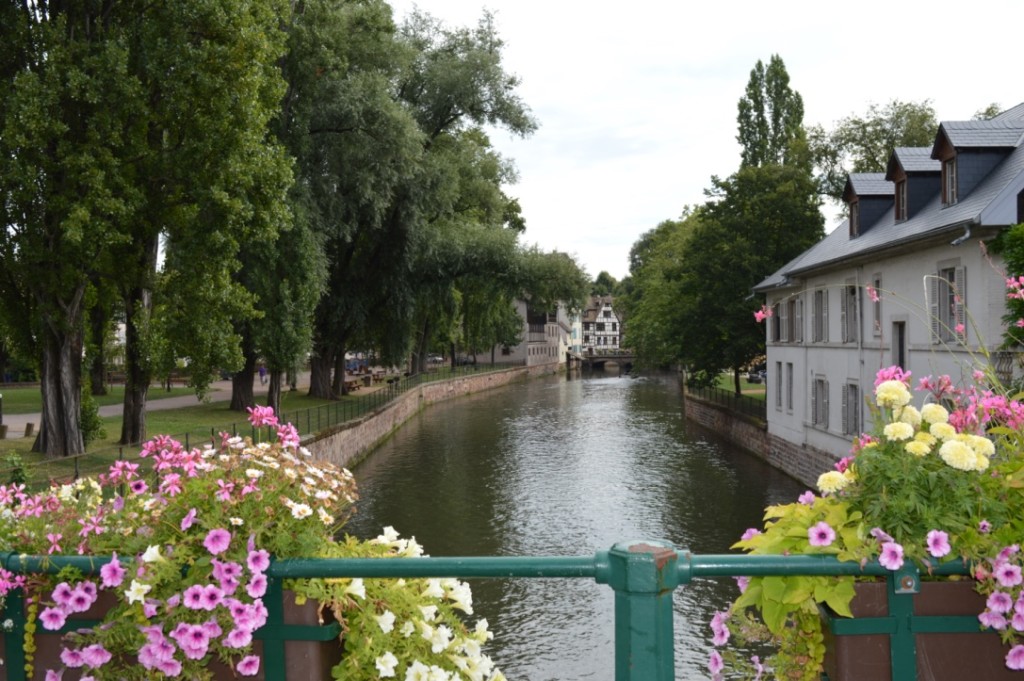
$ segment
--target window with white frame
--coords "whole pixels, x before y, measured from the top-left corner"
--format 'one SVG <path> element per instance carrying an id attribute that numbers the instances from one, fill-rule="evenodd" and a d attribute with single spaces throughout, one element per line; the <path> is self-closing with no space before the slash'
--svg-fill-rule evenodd
<path id="1" fill-rule="evenodd" d="M 828 338 L 828 289 L 820 288 L 814 291 L 812 309 L 812 342 L 827 342 Z"/>
<path id="2" fill-rule="evenodd" d="M 842 342 L 846 343 L 853 342 L 857 342 L 859 338 L 858 297 L 858 288 L 851 280 L 842 289 L 841 311 Z"/>
<path id="3" fill-rule="evenodd" d="M 957 184 L 957 160 L 955 156 L 944 161 L 942 167 L 943 195 L 943 204 L 948 206 L 957 203 L 958 199 Z"/>
<path id="4" fill-rule="evenodd" d="M 848 383 L 843 386 L 842 403 L 842 426 L 844 434 L 860 434 L 860 400 L 859 385 L 855 383 Z"/>
<path id="5" fill-rule="evenodd" d="M 829 422 L 829 396 L 828 383 L 827 379 L 821 376 L 816 376 L 811 383 L 811 422 L 816 428 L 827 429 Z"/>
<path id="6" fill-rule="evenodd" d="M 966 313 L 965 309 L 966 289 L 966 269 L 954 262 L 947 262 L 939 265 L 935 276 L 929 278 L 929 309 L 933 342 L 966 341 Z"/>
<path id="7" fill-rule="evenodd" d="M 895 190 L 895 213 L 894 217 L 896 222 L 901 222 L 907 220 L 907 182 L 905 179 L 896 183 Z"/>

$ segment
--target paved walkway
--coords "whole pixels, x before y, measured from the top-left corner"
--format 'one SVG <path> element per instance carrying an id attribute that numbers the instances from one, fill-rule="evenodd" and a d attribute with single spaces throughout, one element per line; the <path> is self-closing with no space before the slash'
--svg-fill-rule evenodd
<path id="1" fill-rule="evenodd" d="M 168 397 L 161 397 L 166 394 L 159 386 L 152 386 L 149 391 L 146 406 L 146 412 L 195 406 L 202 403 L 193 393 Z M 41 414 L 8 414 L 4 413 L 2 423 L 8 427 L 7 439 L 20 439 L 24 437 L 27 424 L 31 423 L 36 432 L 41 422 Z M 229 401 L 231 397 L 231 380 L 222 380 L 212 383 L 208 395 L 207 402 Z M 120 416 L 123 412 L 123 404 L 117 404 L 100 406 L 98 410 L 101 417 Z M 268 387 L 260 384 L 257 375 L 254 379 L 254 394 L 258 403 L 264 403 Z M 297 387 L 301 392 L 309 389 L 309 372 L 301 372 L 298 378 Z M 289 390 L 286 385 L 283 390 Z"/>

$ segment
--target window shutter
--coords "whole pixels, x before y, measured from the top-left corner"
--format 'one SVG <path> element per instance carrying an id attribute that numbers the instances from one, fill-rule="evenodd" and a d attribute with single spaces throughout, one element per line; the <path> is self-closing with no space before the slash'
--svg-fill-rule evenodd
<path id="1" fill-rule="evenodd" d="M 812 342 L 817 342 L 821 341 L 820 326 L 820 318 L 819 309 L 821 304 L 820 291 L 815 291 L 812 295 L 811 300 L 812 304 L 811 315 Z"/>
<path id="2" fill-rule="evenodd" d="M 848 309 L 848 298 L 845 285 L 841 290 L 841 313 L 840 317 L 841 335 L 841 342 L 845 343 L 851 341 L 848 334 L 847 321 L 848 315 L 850 312 Z"/>
<path id="3" fill-rule="evenodd" d="M 943 280 L 937 273 L 929 278 L 928 293 L 928 306 L 932 335 L 932 343 L 939 343 L 942 338 L 940 331 L 941 329 L 941 321 L 939 317 L 939 304 L 940 286 Z"/>
<path id="4" fill-rule="evenodd" d="M 967 337 L 966 300 L 966 282 L 965 267 L 956 267 L 954 273 L 956 290 L 955 317 L 955 325 L 963 325 L 963 331 L 955 336 L 961 341 L 965 343 Z"/>
<path id="5" fill-rule="evenodd" d="M 803 301 L 802 297 L 796 300 L 795 315 L 795 336 L 794 341 L 802 343 L 803 341 Z"/>
<path id="6" fill-rule="evenodd" d="M 828 322 L 828 305 L 829 295 L 827 289 L 822 289 L 822 321 L 821 325 L 822 331 L 822 341 L 827 343 L 829 339 Z"/>
<path id="7" fill-rule="evenodd" d="M 849 427 L 850 425 L 848 415 L 850 384 L 844 384 L 841 396 L 842 432 L 847 433 L 851 432 Z"/>
<path id="8" fill-rule="evenodd" d="M 816 382 L 814 378 L 812 378 L 810 384 L 810 389 L 809 393 L 811 398 L 810 402 L 811 408 L 811 417 L 810 419 L 811 423 L 816 425 L 818 421 L 817 400 Z"/>
<path id="9" fill-rule="evenodd" d="M 829 425 L 829 383 L 826 379 L 823 383 L 824 394 L 823 395 L 823 416 L 822 420 L 824 428 L 828 429 Z"/>
<path id="10" fill-rule="evenodd" d="M 788 307 L 789 309 L 788 301 L 783 301 L 779 306 L 781 332 L 780 333 L 780 340 L 783 342 L 789 341 L 788 316 Z"/>

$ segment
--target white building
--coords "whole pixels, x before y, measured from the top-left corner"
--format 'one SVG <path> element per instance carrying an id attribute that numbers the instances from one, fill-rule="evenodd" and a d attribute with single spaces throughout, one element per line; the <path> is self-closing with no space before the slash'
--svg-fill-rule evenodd
<path id="1" fill-rule="evenodd" d="M 1006 294 L 999 258 L 985 252 L 984 244 L 1006 227 L 1024 221 L 1024 105 L 1019 105 L 990 121 L 942 122 L 932 147 L 895 149 L 885 173 L 850 175 L 844 196 L 849 216 L 836 230 L 755 287 L 775 313 L 767 320 L 768 432 L 775 446 L 812 455 L 844 456 L 856 434 L 871 428 L 865 405 L 873 393 L 876 371 L 894 364 L 912 372 L 914 379 L 947 374 L 960 386 L 972 383 L 972 370 L 987 360 L 1004 377 L 1014 367 L 1012 358 L 996 349 L 1002 341 Z"/>
<path id="2" fill-rule="evenodd" d="M 564 305 L 560 303 L 554 312 L 538 313 L 529 309 L 525 301 L 516 301 L 516 309 L 523 321 L 522 340 L 518 345 L 510 347 L 496 346 L 494 350 L 494 357 L 497 362 L 522 362 L 529 366 L 552 363 L 565 363 L 569 351 L 573 344 L 573 322 Z M 489 363 L 491 358 L 490 354 L 480 354 L 476 356 L 477 363 Z"/>
<path id="3" fill-rule="evenodd" d="M 582 349 L 584 353 L 592 352 L 599 353 L 619 349 L 622 333 L 621 322 L 613 307 L 613 300 L 611 296 L 591 296 L 587 307 L 582 318 Z"/>

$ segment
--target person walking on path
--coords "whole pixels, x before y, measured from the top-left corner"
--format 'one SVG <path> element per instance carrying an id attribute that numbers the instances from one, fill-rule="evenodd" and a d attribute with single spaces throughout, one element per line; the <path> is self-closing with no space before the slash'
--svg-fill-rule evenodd
<path id="1" fill-rule="evenodd" d="M 267 382 L 267 370 L 265 365 L 261 363 L 259 366 L 258 371 L 261 385 L 265 385 Z"/>

